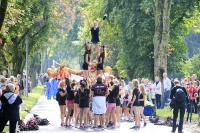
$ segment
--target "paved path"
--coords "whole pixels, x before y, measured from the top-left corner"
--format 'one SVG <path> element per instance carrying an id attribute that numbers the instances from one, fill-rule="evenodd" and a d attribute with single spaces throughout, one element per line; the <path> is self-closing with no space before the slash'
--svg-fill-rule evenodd
<path id="1" fill-rule="evenodd" d="M 117 132 L 121 133 L 125 132 L 128 133 L 133 132 L 148 133 L 171 133 L 171 127 L 161 126 L 156 126 L 150 123 L 149 122 L 145 128 L 142 128 L 138 131 L 133 130 L 129 129 L 129 128 L 133 126 L 134 123 L 132 122 L 122 122 L 120 128 L 117 128 L 113 130 L 109 129 L 101 130 L 94 130 L 90 129 L 86 130 L 82 130 L 74 128 L 69 129 L 60 126 L 60 116 L 59 107 L 56 101 L 54 100 L 46 100 L 43 95 L 39 100 L 38 102 L 27 116 L 25 120 L 25 121 L 32 117 L 34 115 L 32 114 L 37 114 L 42 118 L 46 118 L 49 120 L 51 124 L 48 126 L 40 126 L 39 130 L 37 131 L 25 131 L 22 133 L 36 133 L 34 132 L 43 133 L 59 133 L 74 132 L 78 133 L 89 132 L 114 132 L 115 130 L 115 133 Z M 193 132 L 184 131 L 184 133 L 191 133 Z"/>

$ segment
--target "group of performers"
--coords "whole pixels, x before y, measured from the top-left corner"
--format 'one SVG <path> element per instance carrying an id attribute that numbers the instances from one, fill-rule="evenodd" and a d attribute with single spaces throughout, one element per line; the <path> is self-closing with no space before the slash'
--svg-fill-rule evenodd
<path id="1" fill-rule="evenodd" d="M 99 37 L 99 33 L 100 29 L 102 26 L 104 21 L 107 17 L 107 14 L 104 14 L 103 20 L 101 22 L 99 26 L 98 25 L 98 20 L 94 20 L 93 25 L 94 26 L 91 26 L 88 18 L 86 14 L 85 16 L 87 17 L 88 24 L 90 28 L 91 32 L 92 40 L 91 38 L 91 43 L 87 42 L 84 44 L 85 46 L 84 60 L 83 67 L 82 65 L 84 79 L 88 79 L 89 75 L 89 67 L 96 67 L 97 71 L 97 75 L 102 75 L 104 61 L 105 55 L 105 50 L 104 46 L 99 47 L 99 41 L 100 43 Z M 93 45 L 96 45 L 96 59 L 94 60 L 94 64 L 92 64 L 92 59 L 93 51 Z"/>
<path id="2" fill-rule="evenodd" d="M 49 79 L 47 79 L 45 87 L 45 96 L 47 96 L 47 99 L 50 100 L 51 100 L 52 96 L 54 100 L 55 98 L 56 100 L 56 94 L 58 91 L 58 86 L 60 81 L 61 80 L 56 77 Z"/>

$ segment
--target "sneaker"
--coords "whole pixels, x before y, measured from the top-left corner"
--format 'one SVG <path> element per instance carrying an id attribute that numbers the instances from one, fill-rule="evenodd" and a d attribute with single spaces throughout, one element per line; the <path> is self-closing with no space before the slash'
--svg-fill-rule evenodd
<path id="1" fill-rule="evenodd" d="M 79 127 L 78 126 L 78 124 L 75 124 L 75 128 Z"/>
<path id="2" fill-rule="evenodd" d="M 145 121 L 144 123 L 144 127 L 146 127 L 147 123 Z"/>
<path id="3" fill-rule="evenodd" d="M 177 133 L 185 133 L 181 131 L 180 131 Z"/>
<path id="4" fill-rule="evenodd" d="M 135 126 L 134 126 L 129 129 L 135 129 L 137 127 Z"/>
<path id="5" fill-rule="evenodd" d="M 115 126 L 114 125 L 109 128 L 114 129 L 115 129 Z"/>
<path id="6" fill-rule="evenodd" d="M 86 125 L 85 124 L 84 129 L 88 129 L 90 127 Z"/>
<path id="7" fill-rule="evenodd" d="M 62 121 L 61 126 L 65 126 L 65 123 L 63 122 Z"/>
<path id="8" fill-rule="evenodd" d="M 171 133 L 176 133 L 172 131 Z"/>
<path id="9" fill-rule="evenodd" d="M 117 122 L 116 127 L 120 127 L 120 123 L 118 123 Z"/>
<path id="10" fill-rule="evenodd" d="M 66 128 L 70 128 L 70 126 L 66 124 L 65 126 Z"/>
<path id="11" fill-rule="evenodd" d="M 82 126 L 80 126 L 79 129 L 84 129 L 84 127 Z"/>
<path id="12" fill-rule="evenodd" d="M 97 128 L 103 130 L 104 130 L 104 126 L 99 125 Z"/>
<path id="13" fill-rule="evenodd" d="M 136 130 L 140 130 L 140 128 L 141 127 L 137 126 L 133 129 Z"/>
<path id="14" fill-rule="evenodd" d="M 95 126 L 93 126 L 92 129 L 96 130 L 98 128 Z"/>

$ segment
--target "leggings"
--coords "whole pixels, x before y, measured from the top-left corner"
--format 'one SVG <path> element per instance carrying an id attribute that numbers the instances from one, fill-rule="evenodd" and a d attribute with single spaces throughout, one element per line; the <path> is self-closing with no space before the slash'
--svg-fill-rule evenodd
<path id="1" fill-rule="evenodd" d="M 10 124 L 9 127 L 9 133 L 15 133 L 16 129 L 16 127 L 17 121 L 9 121 L 9 124 Z M 0 133 L 4 130 L 4 126 L 5 128 L 7 121 L 8 123 L 8 120 L 4 120 L 3 118 L 0 118 Z"/>

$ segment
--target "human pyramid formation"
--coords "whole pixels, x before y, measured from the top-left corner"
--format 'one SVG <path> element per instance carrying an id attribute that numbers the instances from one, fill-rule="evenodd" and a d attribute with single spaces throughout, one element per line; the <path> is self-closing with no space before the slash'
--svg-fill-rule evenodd
<path id="1" fill-rule="evenodd" d="M 88 129 L 92 125 L 92 129 L 100 129 L 109 128 L 114 129 L 120 126 L 120 119 L 122 118 L 122 114 L 125 114 L 125 119 L 128 121 L 135 121 L 135 126 L 131 127 L 131 129 L 140 130 L 140 119 L 142 116 L 144 123 L 144 127 L 147 124 L 143 113 L 145 98 L 146 97 L 144 85 L 139 85 L 138 80 L 133 80 L 133 89 L 124 89 L 126 88 L 121 86 L 125 84 L 124 80 L 120 81 L 112 75 L 108 75 L 102 74 L 103 66 L 105 55 L 104 46 L 99 47 L 98 43 L 99 41 L 99 31 L 103 23 L 107 16 L 107 14 L 105 14 L 101 23 L 98 27 L 98 21 L 94 19 L 94 27 L 90 26 L 89 19 L 88 21 L 91 31 L 92 38 L 91 40 L 92 44 L 88 43 L 85 43 L 85 48 L 83 68 L 83 74 L 84 78 L 78 81 L 74 80 L 70 80 L 70 78 L 66 78 L 63 80 L 59 81 L 59 86 L 58 92 L 56 95 L 56 99 L 60 107 L 61 119 L 61 126 L 64 126 L 68 128 L 72 128 L 71 122 L 74 117 L 75 121 L 75 127 L 81 129 Z M 93 50 L 93 44 L 97 45 L 96 46 L 96 62 L 95 66 L 97 67 L 97 77 L 92 75 L 89 76 L 89 72 L 88 70 L 89 66 L 92 66 L 91 62 Z M 66 114 L 66 109 L 68 113 Z M 94 116 L 94 122 L 92 118 L 93 118 Z M 133 109 L 134 111 L 134 116 L 133 113 Z M 66 119 L 64 120 L 65 115 Z"/>
<path id="2" fill-rule="evenodd" d="M 99 49 L 99 45 L 98 43 L 100 42 L 99 35 L 100 28 L 102 27 L 104 21 L 107 17 L 107 14 L 104 14 L 104 16 L 99 26 L 98 25 L 98 20 L 94 20 L 94 25 L 92 26 L 91 27 L 90 22 L 86 14 L 85 15 L 87 18 L 88 24 L 90 28 L 92 39 L 91 38 L 91 43 L 87 42 L 83 45 L 85 45 L 84 62 L 82 67 L 83 71 L 84 79 L 88 79 L 89 75 L 88 67 L 96 67 L 97 69 L 97 75 L 102 75 L 103 65 L 104 64 L 105 52 L 104 46 L 101 46 Z M 92 62 L 93 49 L 93 45 L 96 45 L 96 60 L 95 60 Z"/>

